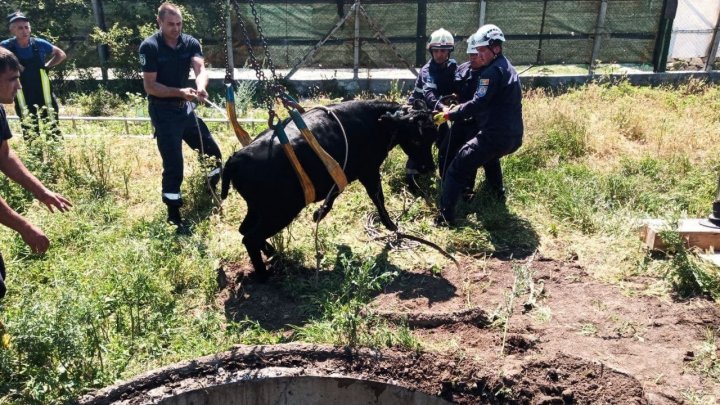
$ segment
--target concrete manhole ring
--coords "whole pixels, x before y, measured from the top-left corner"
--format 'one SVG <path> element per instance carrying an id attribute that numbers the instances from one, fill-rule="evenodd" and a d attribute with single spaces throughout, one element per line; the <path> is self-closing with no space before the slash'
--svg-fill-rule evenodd
<path id="1" fill-rule="evenodd" d="M 618 403 L 646 404 L 641 384 L 631 376 L 598 363 L 560 354 L 530 361 L 514 360 L 515 369 L 498 372 L 501 365 L 473 362 L 462 357 L 393 350 L 351 349 L 320 345 L 296 344 L 283 344 L 268 346 L 237 346 L 228 351 L 164 367 L 84 396 L 77 401 L 83 405 L 118 404 L 209 405 L 290 404 L 294 405 L 325 404 L 359 405 L 363 404 L 422 405 L 498 403 L 535 403 L 540 399 L 549 403 L 588 403 L 597 400 Z"/>

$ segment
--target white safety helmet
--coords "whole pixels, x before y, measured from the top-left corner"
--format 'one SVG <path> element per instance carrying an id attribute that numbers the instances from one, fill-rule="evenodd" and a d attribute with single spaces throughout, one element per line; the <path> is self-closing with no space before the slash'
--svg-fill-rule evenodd
<path id="1" fill-rule="evenodd" d="M 479 28 L 477 32 L 474 34 L 476 47 L 483 46 L 488 46 L 492 43 L 496 41 L 505 42 L 505 38 L 503 33 L 500 28 L 495 25 L 491 24 L 486 24 Z"/>
<path id="2" fill-rule="evenodd" d="M 447 49 L 453 52 L 454 48 L 454 38 L 450 32 L 442 28 L 440 28 L 432 33 L 430 37 L 426 48 L 430 51 L 433 49 Z"/>
<path id="3" fill-rule="evenodd" d="M 467 40 L 468 45 L 466 54 L 477 54 L 478 40 L 477 32 L 468 37 Z"/>

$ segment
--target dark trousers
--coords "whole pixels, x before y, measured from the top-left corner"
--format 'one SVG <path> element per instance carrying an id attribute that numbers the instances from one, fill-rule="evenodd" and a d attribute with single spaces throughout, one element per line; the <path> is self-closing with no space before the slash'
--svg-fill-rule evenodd
<path id="1" fill-rule="evenodd" d="M 154 134 L 163 163 L 162 184 L 163 201 L 168 205 L 179 206 L 183 204 L 180 195 L 181 186 L 183 179 L 183 167 L 182 140 L 192 149 L 214 158 L 215 169 L 220 169 L 222 157 L 219 146 L 212 137 L 207 126 L 200 118 L 196 118 L 195 114 L 187 102 L 180 105 L 164 105 L 151 102 L 149 106 L 149 112 L 154 129 Z"/>
<path id="2" fill-rule="evenodd" d="M 45 107 L 43 100 L 36 100 L 28 101 L 27 109 L 28 117 L 26 118 L 22 110 L 17 102 L 15 104 L 15 110 L 18 116 L 21 120 L 21 124 L 24 140 L 30 143 L 40 135 L 40 121 L 42 120 L 45 128 L 48 130 L 48 135 L 57 140 L 62 137 L 59 127 L 59 107 L 55 95 L 51 94 L 52 104 L 52 111 Z"/>
<path id="3" fill-rule="evenodd" d="M 464 144 L 450 164 L 443 180 L 442 194 L 440 201 L 440 210 L 446 220 L 451 221 L 455 220 L 455 207 L 463 190 L 474 183 L 476 173 L 479 167 L 484 167 L 486 172 L 486 180 L 490 188 L 503 190 L 503 180 L 500 162 L 500 158 L 516 151 L 522 145 L 522 136 L 510 136 L 503 134 L 487 134 L 481 133 Z"/>
<path id="4" fill-rule="evenodd" d="M 6 293 L 6 288 L 5 284 L 6 272 L 4 261 L 1 253 L 0 255 L 0 298 L 4 297 Z"/>

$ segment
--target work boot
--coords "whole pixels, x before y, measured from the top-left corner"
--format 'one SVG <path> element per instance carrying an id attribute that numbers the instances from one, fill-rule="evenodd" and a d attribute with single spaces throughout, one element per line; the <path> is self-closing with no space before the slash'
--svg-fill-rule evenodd
<path id="1" fill-rule="evenodd" d="M 175 232 L 179 235 L 190 235 L 190 228 L 186 225 L 182 219 L 180 212 L 180 206 L 172 206 L 168 205 L 168 213 L 167 222 L 177 227 Z"/>

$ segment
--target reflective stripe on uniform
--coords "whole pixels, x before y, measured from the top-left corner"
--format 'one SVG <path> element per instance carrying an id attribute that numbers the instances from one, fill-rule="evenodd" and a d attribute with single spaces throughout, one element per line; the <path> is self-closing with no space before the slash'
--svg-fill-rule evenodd
<path id="1" fill-rule="evenodd" d="M 22 112 L 26 111 L 28 107 L 23 93 L 22 89 L 19 89 L 16 94 L 16 99 L 19 107 Z"/>
<path id="2" fill-rule="evenodd" d="M 414 91 L 420 93 L 424 92 L 423 91 L 423 89 L 418 87 L 415 87 Z"/>
<path id="3" fill-rule="evenodd" d="M 220 173 L 220 168 L 217 168 L 211 171 L 211 172 L 207 174 L 207 177 L 211 177 L 215 175 Z"/>
<path id="4" fill-rule="evenodd" d="M 46 106 L 47 106 L 48 110 L 52 109 L 52 100 L 51 93 L 50 82 L 49 78 L 45 69 L 40 69 L 40 75 L 44 101 Z"/>
<path id="5" fill-rule="evenodd" d="M 435 83 L 431 83 L 429 82 L 425 84 L 425 88 L 437 89 L 437 85 Z"/>
<path id="6" fill-rule="evenodd" d="M 181 193 L 164 193 L 162 194 L 166 199 L 175 201 L 176 200 L 180 200 L 181 198 Z"/>

